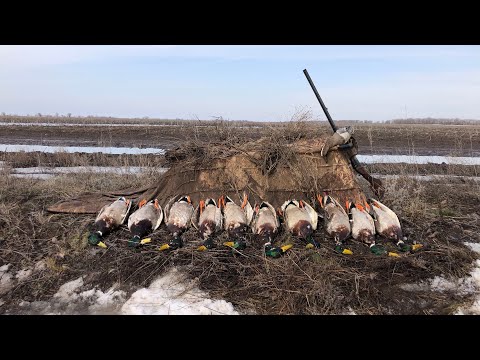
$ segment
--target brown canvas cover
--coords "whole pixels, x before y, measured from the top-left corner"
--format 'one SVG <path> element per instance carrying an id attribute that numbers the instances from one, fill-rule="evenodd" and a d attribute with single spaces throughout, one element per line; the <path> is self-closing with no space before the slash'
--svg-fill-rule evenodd
<path id="1" fill-rule="evenodd" d="M 348 200 L 364 203 L 366 200 L 347 155 L 342 150 L 332 149 L 325 158 L 320 156 L 320 151 L 328 136 L 321 136 L 314 139 L 299 140 L 286 145 L 279 149 L 273 149 L 267 138 L 239 145 L 219 144 L 197 144 L 170 150 L 165 154 L 170 166 L 169 170 L 153 179 L 152 184 L 144 188 L 116 190 L 108 193 L 85 193 L 52 205 L 46 210 L 58 213 L 89 213 L 96 214 L 105 205 L 122 196 L 132 199 L 134 206 L 142 200 L 158 199 L 162 208 L 174 195 L 189 195 L 195 207 L 200 199 L 211 198 L 217 199 L 222 195 L 227 195 L 236 201 L 241 199 L 244 191 L 248 194 L 251 204 L 267 201 L 277 208 L 288 199 L 302 199 L 317 207 L 316 195 L 327 191 L 343 204 Z"/>

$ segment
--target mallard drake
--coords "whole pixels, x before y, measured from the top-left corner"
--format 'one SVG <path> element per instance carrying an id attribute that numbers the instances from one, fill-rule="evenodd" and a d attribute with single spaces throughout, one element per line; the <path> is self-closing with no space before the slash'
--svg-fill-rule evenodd
<path id="1" fill-rule="evenodd" d="M 375 226 L 374 221 L 370 214 L 367 211 L 365 207 L 360 204 L 348 201 L 346 203 L 346 207 L 348 210 L 348 214 L 351 224 L 351 229 L 352 237 L 357 240 L 369 245 L 375 243 Z"/>
<path id="2" fill-rule="evenodd" d="M 154 231 L 159 227 L 163 219 L 163 211 L 158 202 L 158 198 L 150 201 L 142 200 L 138 205 L 138 209 L 128 217 L 128 227 L 133 236 L 131 240 L 128 243 L 129 246 L 134 247 L 139 246 L 141 238 Z"/>
<path id="3" fill-rule="evenodd" d="M 318 246 L 312 237 L 313 232 L 317 229 L 318 218 L 318 214 L 307 202 L 300 200 L 301 201 L 293 200 L 287 200 L 282 204 L 280 214 L 283 216 L 285 229 L 293 234 L 293 235 L 305 240 L 311 245 Z"/>
<path id="4" fill-rule="evenodd" d="M 245 192 L 243 195 L 243 201 L 241 205 L 236 204 L 230 197 L 226 196 L 219 199 L 220 205 L 223 211 L 224 225 L 224 230 L 228 232 L 229 237 L 235 241 L 230 241 L 223 244 L 236 249 L 242 249 L 246 247 L 245 236 L 253 217 L 253 209 L 248 200 L 248 196 Z"/>
<path id="5" fill-rule="evenodd" d="M 178 195 L 171 198 L 164 208 L 166 223 L 167 228 L 174 238 L 167 244 L 162 245 L 159 250 L 176 249 L 183 246 L 183 241 L 181 236 L 185 230 L 189 227 L 194 210 L 190 196 L 186 195 L 179 197 Z"/>
<path id="6" fill-rule="evenodd" d="M 335 250 L 342 253 L 351 254 L 350 250 L 344 248 L 343 243 L 350 235 L 351 227 L 348 215 L 344 209 L 335 198 L 325 193 L 323 197 L 319 194 L 317 195 L 317 199 L 324 212 L 325 228 L 328 236 L 334 238 L 336 245 Z"/>
<path id="7" fill-rule="evenodd" d="M 370 213 L 374 220 L 376 231 L 379 235 L 387 239 L 395 242 L 397 246 L 400 250 L 405 252 L 410 250 L 410 246 L 404 243 L 403 239 L 403 235 L 401 227 L 399 220 L 397 216 L 393 211 L 383 204 L 377 200 L 373 199 L 368 199 L 368 203 L 370 204 Z"/>
<path id="8" fill-rule="evenodd" d="M 131 201 L 124 197 L 120 197 L 115 201 L 110 204 L 104 206 L 99 212 L 95 220 L 95 224 L 94 224 L 96 231 L 91 234 L 88 238 L 88 242 L 92 245 L 97 245 L 106 249 L 106 245 L 100 239 L 104 237 L 123 224 L 130 210 L 131 205 Z"/>
<path id="9" fill-rule="evenodd" d="M 264 250 L 266 255 L 272 257 L 277 258 L 286 252 L 292 245 L 288 245 L 281 247 L 274 247 L 272 243 L 280 225 L 277 214 L 274 208 L 270 203 L 264 201 L 259 205 L 255 205 L 255 210 L 251 228 L 256 237 L 264 241 Z"/>
<path id="10" fill-rule="evenodd" d="M 212 236 L 217 232 L 221 231 L 222 227 L 222 215 L 220 205 L 220 199 L 218 206 L 214 199 L 210 198 L 202 201 L 201 199 L 192 219 L 192 223 L 199 231 L 201 236 L 204 241 L 202 245 L 197 249 L 200 251 L 204 251 L 213 247 L 214 247 L 214 244 Z"/>
<path id="11" fill-rule="evenodd" d="M 271 242 L 278 231 L 279 225 L 279 221 L 275 210 L 272 205 L 265 201 L 263 201 L 260 205 L 256 205 L 255 208 L 254 215 L 251 226 L 253 233 L 260 238 Z"/>
<path id="12" fill-rule="evenodd" d="M 370 206 L 365 203 L 365 207 L 357 203 L 346 201 L 346 207 L 351 224 L 351 232 L 354 239 L 362 242 L 370 247 L 371 252 L 378 255 L 385 254 L 386 252 L 383 248 L 375 243 L 375 233 L 376 233 L 374 221 L 369 212 Z"/>

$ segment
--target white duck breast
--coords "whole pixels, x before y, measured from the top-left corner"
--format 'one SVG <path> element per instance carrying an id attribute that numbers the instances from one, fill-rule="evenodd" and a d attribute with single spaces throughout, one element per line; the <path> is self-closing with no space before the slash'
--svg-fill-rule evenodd
<path id="1" fill-rule="evenodd" d="M 376 200 L 370 199 L 371 210 L 374 214 L 375 220 L 374 222 L 377 233 L 389 239 L 394 240 L 402 240 L 403 237 L 401 227 L 399 220 L 397 216 L 393 211 L 383 204 Z"/>
<path id="2" fill-rule="evenodd" d="M 318 215 L 316 211 L 307 203 L 303 201 L 287 200 L 282 206 L 281 208 L 283 212 L 285 221 L 285 225 L 288 231 L 292 232 L 293 235 L 303 238 L 310 236 L 317 227 Z"/>
<path id="3" fill-rule="evenodd" d="M 246 214 L 240 206 L 232 202 L 230 202 L 225 204 L 224 212 L 225 222 L 224 226 L 225 230 L 232 230 L 243 225 L 247 224 Z"/>
<path id="4" fill-rule="evenodd" d="M 337 200 L 332 197 L 328 195 L 324 199 L 324 206 L 326 227 L 326 231 L 329 236 L 333 237 L 337 240 L 342 241 L 346 240 L 350 234 L 351 228 L 349 219 L 348 215 L 341 205 L 339 204 Z"/>
<path id="5" fill-rule="evenodd" d="M 224 206 L 223 213 L 224 211 L 224 230 L 225 230 L 231 233 L 240 232 L 245 232 L 250 223 L 252 219 L 253 214 L 253 210 L 245 195 L 244 200 L 243 208 L 235 203 L 231 198 L 227 196 L 223 206 Z"/>
<path id="6" fill-rule="evenodd" d="M 257 214 L 255 216 L 254 221 L 252 225 L 253 232 L 258 235 L 266 237 L 272 237 L 276 233 L 279 226 L 278 218 L 272 205 L 267 202 L 263 202 L 258 208 Z"/>
<path id="7" fill-rule="evenodd" d="M 148 233 L 157 229 L 160 225 L 163 219 L 163 213 L 162 209 L 159 205 L 157 200 L 154 201 L 152 200 L 142 206 L 132 214 L 130 216 L 128 220 L 128 228 L 133 232 L 138 232 L 143 233 L 141 235 Z"/>
<path id="8" fill-rule="evenodd" d="M 204 239 L 210 236 L 216 232 L 222 230 L 222 216 L 220 207 L 218 207 L 214 199 L 207 199 L 203 204 L 201 201 L 200 208 L 200 213 L 198 223 L 199 230 L 201 234 Z M 203 209 L 203 205 L 205 206 Z"/>
<path id="9" fill-rule="evenodd" d="M 130 209 L 131 201 L 126 199 L 122 197 L 112 203 L 113 204 L 106 205 L 100 210 L 95 221 L 96 224 L 100 225 L 100 227 L 113 228 L 120 226 L 124 221 L 127 216 Z"/>
<path id="10" fill-rule="evenodd" d="M 355 240 L 358 240 L 368 244 L 371 244 L 375 242 L 375 227 L 374 220 L 362 206 L 358 205 L 350 208 L 350 212 L 352 219 L 352 224 L 351 228 L 352 236 Z"/>
<path id="11" fill-rule="evenodd" d="M 175 236 L 184 230 L 189 226 L 194 210 L 193 205 L 192 205 L 188 196 L 185 196 L 173 203 L 170 208 L 169 205 L 172 200 L 166 205 L 165 211 L 167 218 L 166 224 L 169 231 Z"/>

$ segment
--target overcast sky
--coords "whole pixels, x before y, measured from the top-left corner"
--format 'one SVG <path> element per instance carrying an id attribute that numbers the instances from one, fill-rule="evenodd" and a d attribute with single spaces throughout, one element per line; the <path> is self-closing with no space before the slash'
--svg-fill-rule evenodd
<path id="1" fill-rule="evenodd" d="M 0 46 L 0 112 L 23 115 L 40 113 L 47 114 L 100 115 L 98 116 L 204 119 L 220 116 L 226 119 L 267 121 L 288 120 L 298 109 L 311 110 L 315 118 L 325 118 L 302 71 L 306 67 L 334 119 L 371 120 L 384 120 L 408 117 L 424 117 L 480 119 L 480 46 L 362 46 L 331 46 L 319 45 L 305 46 L 217 45 L 173 46 L 169 45 L 141 46 L 45 46 Z"/>

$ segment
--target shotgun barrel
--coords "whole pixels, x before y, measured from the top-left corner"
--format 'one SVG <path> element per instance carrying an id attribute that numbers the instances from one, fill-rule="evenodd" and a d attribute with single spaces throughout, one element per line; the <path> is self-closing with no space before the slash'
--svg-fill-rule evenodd
<path id="1" fill-rule="evenodd" d="M 320 96 L 307 70 L 305 68 L 303 71 L 314 93 L 324 112 L 334 132 L 336 132 L 338 129 L 335 124 L 328 111 L 328 110 Z"/>

